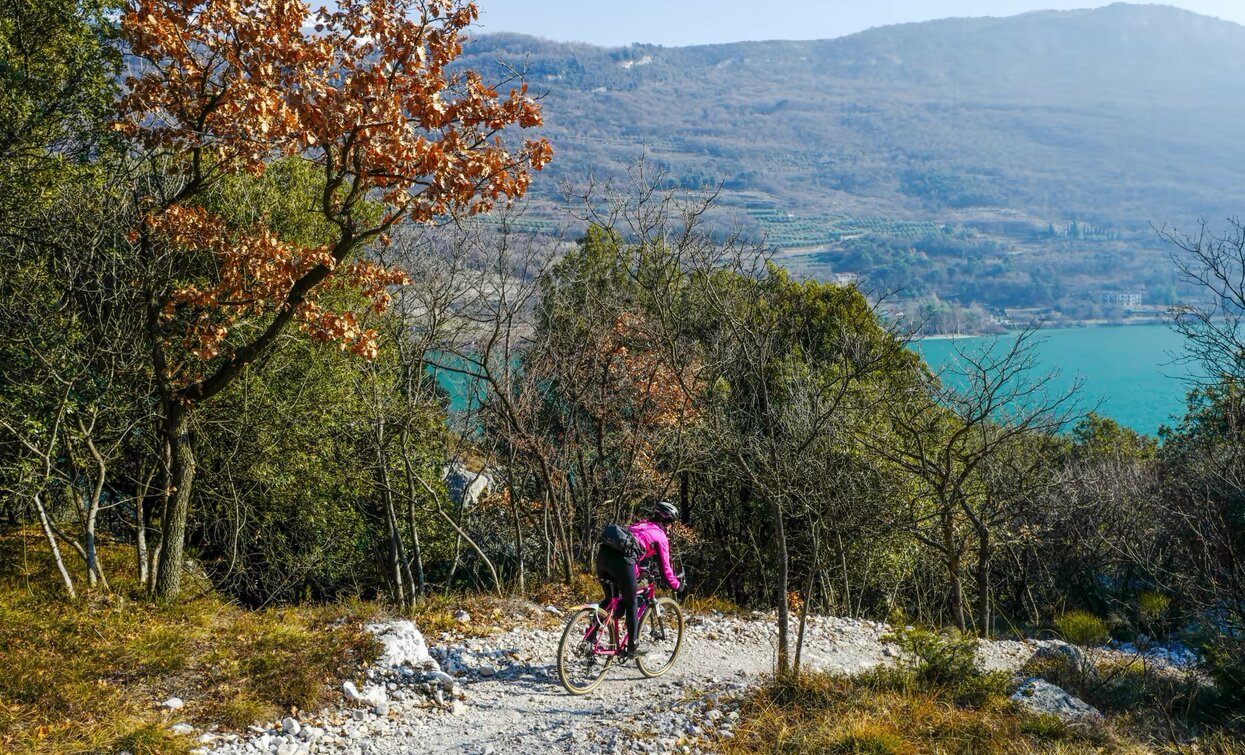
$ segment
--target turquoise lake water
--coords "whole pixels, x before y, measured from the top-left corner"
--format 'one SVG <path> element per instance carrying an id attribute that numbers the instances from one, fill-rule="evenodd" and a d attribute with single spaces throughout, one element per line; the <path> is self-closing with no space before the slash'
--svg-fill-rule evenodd
<path id="1" fill-rule="evenodd" d="M 1164 325 L 1134 326 L 1042 330 L 1037 336 L 1037 351 L 1040 362 L 1033 379 L 1057 370 L 1059 374 L 1052 382 L 1050 390 L 1061 394 L 1081 378 L 1080 406 L 1087 409 L 1097 406 L 1098 412 L 1140 432 L 1154 434 L 1161 424 L 1172 424 L 1183 413 L 1189 367 L 1178 363 L 1183 343 L 1181 337 Z M 960 352 L 971 354 L 1012 339 L 1014 335 L 991 337 L 921 341 L 912 345 L 937 372 Z M 437 378 L 450 395 L 452 411 L 466 411 L 471 384 L 462 375 L 446 371 L 436 371 Z"/>
<path id="2" fill-rule="evenodd" d="M 1058 369 L 1060 375 L 1052 383 L 1052 391 L 1065 391 L 1080 377 L 1082 384 L 1080 404 L 1091 409 L 1101 400 L 1098 412 L 1140 432 L 1154 434 L 1161 424 L 1173 424 L 1183 412 L 1190 368 L 1179 362 L 1183 339 L 1163 324 L 1133 326 L 1054 329 L 1039 332 L 1036 348 L 1040 363 L 1036 377 Z M 964 353 L 979 353 L 996 342 L 993 337 L 950 340 L 923 340 L 913 346 L 936 371 L 954 359 L 957 349 Z M 1014 335 L 1004 335 L 999 340 L 1013 339 Z"/>

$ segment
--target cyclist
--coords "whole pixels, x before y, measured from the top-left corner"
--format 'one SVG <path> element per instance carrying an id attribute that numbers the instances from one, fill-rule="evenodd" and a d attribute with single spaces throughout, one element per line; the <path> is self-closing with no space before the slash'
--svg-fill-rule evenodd
<path id="1" fill-rule="evenodd" d="M 638 646 L 639 634 L 636 600 L 637 582 L 640 572 L 639 562 L 655 555 L 659 558 L 665 581 L 673 590 L 678 591 L 682 586 L 671 565 L 669 542 L 666 531 L 669 525 L 678 520 L 678 509 L 674 504 L 663 500 L 657 502 L 649 518 L 632 524 L 625 528 L 613 525 L 606 528 L 596 559 L 597 574 L 605 594 L 603 605 L 617 595 L 625 611 L 628 640 L 628 645 L 622 657 L 626 659 L 642 657 L 644 653 Z"/>

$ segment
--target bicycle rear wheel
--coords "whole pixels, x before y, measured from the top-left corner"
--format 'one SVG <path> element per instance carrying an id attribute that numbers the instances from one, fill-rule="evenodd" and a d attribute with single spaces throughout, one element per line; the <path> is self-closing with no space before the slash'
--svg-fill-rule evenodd
<path id="1" fill-rule="evenodd" d="M 566 690 L 573 695 L 583 695 L 593 690 L 601 683 L 614 659 L 613 655 L 600 654 L 597 650 L 613 650 L 617 648 L 616 626 L 605 611 L 599 608 L 588 607 L 575 612 L 568 621 L 559 644 L 557 667 L 560 681 Z"/>
<path id="2" fill-rule="evenodd" d="M 646 612 L 640 628 L 641 641 L 646 651 L 644 656 L 638 659 L 638 667 L 643 675 L 650 678 L 662 675 L 673 665 L 680 652 L 683 638 L 684 622 L 681 608 L 676 601 L 668 597 L 661 597 L 656 599 Z"/>

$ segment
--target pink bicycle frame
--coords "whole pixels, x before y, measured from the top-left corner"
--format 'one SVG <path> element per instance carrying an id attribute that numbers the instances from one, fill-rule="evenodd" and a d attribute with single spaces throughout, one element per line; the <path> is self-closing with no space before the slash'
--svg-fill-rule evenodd
<path id="1" fill-rule="evenodd" d="M 617 648 L 609 648 L 602 645 L 604 633 L 600 631 L 604 624 L 587 629 L 583 638 L 585 642 L 589 641 L 589 637 L 595 630 L 598 634 L 591 640 L 594 654 L 605 656 L 617 656 L 620 648 L 625 647 L 629 639 L 625 627 L 619 627 L 619 618 L 615 616 L 621 596 L 615 596 L 607 601 L 605 606 L 593 603 L 580 605 L 577 609 L 588 608 L 600 608 L 608 613 L 609 621 L 613 623 L 615 632 L 618 638 Z M 637 626 L 641 625 L 644 618 L 656 595 L 657 590 L 654 582 L 650 580 L 636 593 L 637 599 L 643 599 L 643 605 L 637 618 Z"/>

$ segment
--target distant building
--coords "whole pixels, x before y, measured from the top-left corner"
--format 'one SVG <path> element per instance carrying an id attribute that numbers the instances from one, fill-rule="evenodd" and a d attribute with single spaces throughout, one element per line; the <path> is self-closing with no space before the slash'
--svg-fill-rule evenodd
<path id="1" fill-rule="evenodd" d="M 846 286 L 855 285 L 858 281 L 858 274 L 854 273 L 833 273 L 830 277 L 828 282 L 834 285 L 841 286 Z"/>
<path id="2" fill-rule="evenodd" d="M 1113 304 L 1125 307 L 1135 307 L 1141 305 L 1143 298 L 1143 294 L 1136 292 L 1125 292 L 1105 291 L 1100 293 L 1102 303 L 1109 304 Z"/>

